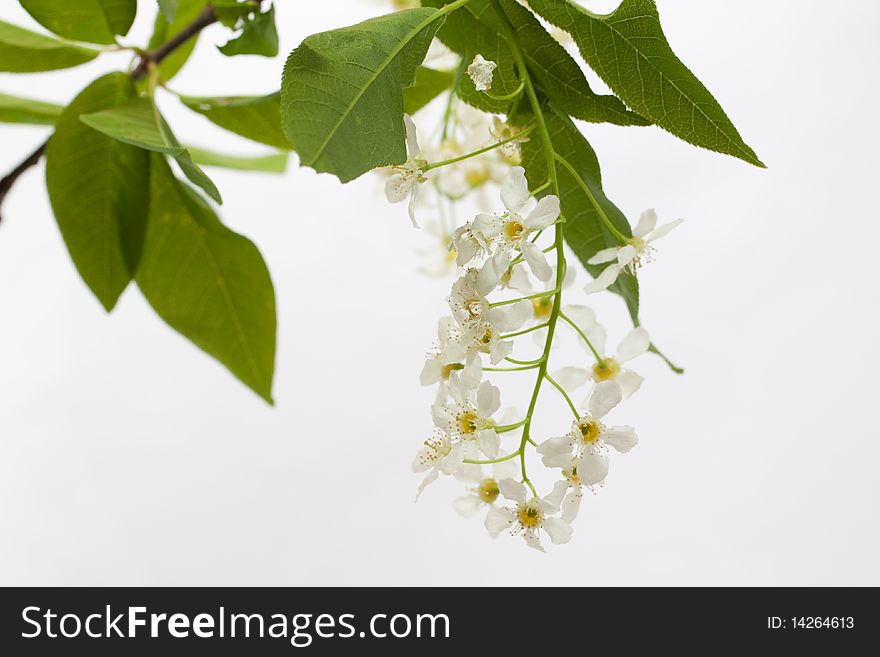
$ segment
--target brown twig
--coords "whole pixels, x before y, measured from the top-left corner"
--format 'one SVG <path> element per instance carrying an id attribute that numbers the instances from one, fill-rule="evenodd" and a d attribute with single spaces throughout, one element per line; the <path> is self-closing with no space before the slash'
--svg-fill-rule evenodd
<path id="1" fill-rule="evenodd" d="M 147 73 L 150 67 L 157 65 L 176 50 L 206 27 L 212 24 L 218 20 L 213 8 L 208 4 L 193 21 L 171 39 L 154 50 L 141 53 L 139 65 L 131 71 L 131 78 L 136 81 L 142 79 Z M 9 173 L 0 180 L 0 208 L 6 196 L 20 176 L 37 164 L 44 154 L 48 143 L 48 139 Z M 0 214 L 0 222 L 2 222 L 2 214 Z"/>

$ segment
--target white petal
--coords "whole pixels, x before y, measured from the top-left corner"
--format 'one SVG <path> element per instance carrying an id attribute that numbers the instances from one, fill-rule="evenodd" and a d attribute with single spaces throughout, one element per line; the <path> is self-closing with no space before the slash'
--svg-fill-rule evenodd
<path id="1" fill-rule="evenodd" d="M 526 268 L 519 266 L 515 266 L 512 271 L 510 278 L 507 284 L 508 288 L 526 292 L 532 292 Z"/>
<path id="2" fill-rule="evenodd" d="M 480 498 L 476 495 L 465 495 L 454 500 L 453 505 L 456 511 L 461 515 L 468 518 L 472 517 L 478 513 L 480 508 L 481 502 Z"/>
<path id="3" fill-rule="evenodd" d="M 417 500 L 427 486 L 434 482 L 438 478 L 439 474 L 439 470 L 436 468 L 432 468 L 428 474 L 422 481 L 419 487 L 417 492 L 416 499 Z"/>
<path id="4" fill-rule="evenodd" d="M 588 264 L 593 265 L 597 265 L 615 261 L 617 258 L 618 247 L 609 247 L 599 251 L 587 261 Z"/>
<path id="5" fill-rule="evenodd" d="M 617 350 L 616 359 L 622 364 L 647 352 L 650 345 L 650 338 L 648 333 L 643 327 L 636 327 L 625 336 L 618 346 Z"/>
<path id="6" fill-rule="evenodd" d="M 541 552 L 545 552 L 544 548 L 540 544 L 538 533 L 533 529 L 528 529 L 522 533 L 523 538 L 528 546 Z"/>
<path id="7" fill-rule="evenodd" d="M 552 278 L 553 273 L 541 248 L 529 241 L 523 241 L 520 247 L 526 261 L 534 275 L 541 281 L 546 282 Z"/>
<path id="8" fill-rule="evenodd" d="M 638 254 L 637 249 L 631 245 L 628 244 L 618 250 L 617 257 L 617 263 L 620 267 L 624 267 L 630 263 Z"/>
<path id="9" fill-rule="evenodd" d="M 483 417 L 487 418 L 493 414 L 499 409 L 501 404 L 500 397 L 500 392 L 499 388 L 493 385 L 488 381 L 484 381 L 479 385 L 477 396 L 477 403 L 479 414 Z"/>
<path id="10" fill-rule="evenodd" d="M 562 520 L 570 524 L 576 519 L 583 496 L 582 490 L 578 487 L 568 495 L 563 502 L 561 508 L 561 515 Z"/>
<path id="11" fill-rule="evenodd" d="M 602 418 L 622 401 L 623 397 L 623 392 L 621 386 L 614 380 L 597 383 L 590 398 L 589 407 L 590 414 L 595 418 Z"/>
<path id="12" fill-rule="evenodd" d="M 570 541 L 572 534 L 572 530 L 571 526 L 560 518 L 554 517 L 544 519 L 543 528 L 549 536 L 553 544 L 564 544 Z"/>
<path id="13" fill-rule="evenodd" d="M 617 382 L 621 385 L 625 398 L 629 397 L 639 389 L 644 379 L 642 376 L 630 370 L 622 370 L 616 378 Z"/>
<path id="14" fill-rule="evenodd" d="M 492 537 L 497 537 L 501 532 L 510 527 L 514 520 L 512 512 L 508 509 L 492 507 L 489 510 L 484 523 L 487 530 Z"/>
<path id="15" fill-rule="evenodd" d="M 556 482 L 550 494 L 545 497 L 544 500 L 557 508 L 559 508 L 570 485 L 567 479 L 563 479 Z"/>
<path id="16" fill-rule="evenodd" d="M 578 462 L 577 469 L 578 475 L 582 483 L 587 486 L 597 485 L 606 479 L 609 468 L 609 460 L 606 453 L 594 450 L 590 450 L 585 452 Z"/>
<path id="17" fill-rule="evenodd" d="M 499 480 L 498 485 L 500 493 L 506 498 L 519 503 L 525 503 L 527 495 L 527 491 L 524 485 L 511 478 Z"/>
<path id="18" fill-rule="evenodd" d="M 436 427 L 442 429 L 455 422 L 455 417 L 446 405 L 436 404 L 431 407 L 432 418 Z"/>
<path id="19" fill-rule="evenodd" d="M 496 480 L 500 480 L 514 477 L 518 474 L 520 466 L 518 459 L 509 459 L 492 465 L 493 476 Z"/>
<path id="20" fill-rule="evenodd" d="M 477 237 L 486 240 L 490 240 L 499 234 L 503 225 L 499 218 L 493 215 L 483 213 L 477 215 L 471 224 L 471 231 Z"/>
<path id="21" fill-rule="evenodd" d="M 647 241 L 652 242 L 665 236 L 684 221 L 682 219 L 678 219 L 660 226 L 648 236 Z"/>
<path id="22" fill-rule="evenodd" d="M 631 450 L 634 446 L 638 444 L 638 438 L 634 428 L 627 426 L 615 426 L 602 433 L 601 438 L 603 442 L 615 448 L 618 452 L 625 453 Z"/>
<path id="23" fill-rule="evenodd" d="M 477 388 L 482 380 L 482 361 L 477 355 L 469 359 L 461 373 L 459 379 L 463 387 L 469 390 Z"/>
<path id="24" fill-rule="evenodd" d="M 553 373 L 553 379 L 557 381 L 566 391 L 574 390 L 586 384 L 590 377 L 590 373 L 587 369 L 566 366 Z"/>
<path id="25" fill-rule="evenodd" d="M 550 438 L 540 443 L 536 449 L 538 453 L 545 456 L 563 454 L 570 454 L 572 449 L 572 440 L 567 436 L 559 437 Z"/>
<path id="26" fill-rule="evenodd" d="M 492 365 L 496 365 L 513 353 L 514 348 L 514 344 L 512 340 L 499 340 L 490 348 L 490 361 Z"/>
<path id="27" fill-rule="evenodd" d="M 421 150 L 419 146 L 417 135 L 417 130 L 415 124 L 410 116 L 404 113 L 404 121 L 406 132 L 406 140 L 408 153 L 410 159 L 416 159 L 420 154 Z"/>
<path id="28" fill-rule="evenodd" d="M 560 215 L 560 202 L 558 197 L 554 195 L 549 195 L 540 199 L 535 207 L 524 221 L 524 228 L 531 230 L 541 230 L 546 228 L 553 224 Z"/>
<path id="29" fill-rule="evenodd" d="M 393 173 L 386 182 L 385 189 L 386 198 L 391 203 L 396 203 L 401 202 L 409 196 L 413 182 L 409 177 L 401 173 Z"/>
<path id="30" fill-rule="evenodd" d="M 454 473 L 455 478 L 461 481 L 471 483 L 479 483 L 484 479 L 483 475 L 482 466 L 475 464 L 463 463 Z"/>
<path id="31" fill-rule="evenodd" d="M 441 472 L 446 475 L 450 475 L 454 473 L 462 463 L 464 458 L 464 452 L 461 443 L 454 445 L 448 455 L 441 460 L 438 465 Z"/>
<path id="32" fill-rule="evenodd" d="M 500 437 L 493 429 L 486 429 L 478 432 L 476 439 L 477 444 L 481 452 L 490 459 L 495 459 L 498 455 L 500 444 Z"/>
<path id="33" fill-rule="evenodd" d="M 594 280 L 587 284 L 584 288 L 585 293 L 590 294 L 605 290 L 616 281 L 619 274 L 620 268 L 618 264 L 609 264 Z"/>
<path id="34" fill-rule="evenodd" d="M 501 199 L 508 211 L 513 212 L 519 211 L 525 204 L 528 200 L 529 196 L 528 184 L 525 175 L 525 170 L 521 167 L 513 167 L 507 177 L 501 188 Z"/>
<path id="35" fill-rule="evenodd" d="M 418 194 L 419 190 L 419 186 L 416 182 L 412 187 L 410 195 L 410 201 L 408 207 L 408 213 L 412 223 L 413 227 L 417 228 L 419 227 L 416 219 L 415 212 Z"/>
<path id="36" fill-rule="evenodd" d="M 420 374 L 420 384 L 423 386 L 427 386 L 435 384 L 441 380 L 442 376 L 443 365 L 438 358 L 429 358 L 425 363 Z"/>
<path id="37" fill-rule="evenodd" d="M 640 217 L 639 221 L 633 232 L 633 236 L 637 238 L 643 238 L 655 228 L 657 221 L 657 214 L 652 208 L 643 212 Z"/>

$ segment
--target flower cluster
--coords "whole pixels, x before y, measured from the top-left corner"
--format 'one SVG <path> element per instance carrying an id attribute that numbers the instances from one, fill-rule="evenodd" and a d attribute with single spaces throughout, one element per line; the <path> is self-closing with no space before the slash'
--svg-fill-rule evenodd
<path id="1" fill-rule="evenodd" d="M 409 160 L 391 170 L 385 186 L 388 199 L 394 203 L 408 199 L 410 216 L 415 225 L 418 189 L 428 183 L 443 198 L 454 202 L 487 185 L 498 184 L 501 202 L 498 211 L 475 212 L 469 222 L 444 230 L 445 264 L 458 269 L 447 298 L 448 314 L 439 320 L 436 341 L 421 370 L 420 384 L 437 388 L 431 408 L 433 431 L 417 452 L 412 469 L 423 475 L 417 497 L 442 475 L 458 480 L 466 488 L 453 507 L 466 518 L 482 514 L 485 528 L 493 538 L 505 532 L 522 537 L 527 545 L 543 552 L 542 537 L 555 544 L 568 542 L 586 490 L 594 491 L 604 484 L 609 471 L 609 453 L 627 453 L 639 442 L 632 426 L 610 424 L 620 405 L 640 389 L 644 380 L 630 365 L 652 346 L 647 331 L 639 326 L 624 336 L 613 353 L 605 353 L 606 332 L 589 306 L 562 303 L 563 292 L 572 289 L 576 273 L 567 266 L 563 234 L 565 224 L 555 174 L 532 190 L 521 162 L 520 145 L 529 140 L 535 125 L 518 126 L 485 114 L 449 101 L 438 147 L 422 149 L 411 117 L 405 117 Z M 680 221 L 657 226 L 656 212 L 645 211 L 636 227 L 626 234 L 598 210 L 618 245 L 596 251 L 587 264 L 605 266 L 582 290 L 588 295 L 607 289 L 625 272 L 633 275 L 652 258 L 655 241 L 669 233 Z M 560 393 L 573 418 L 567 424 L 540 437 L 536 417 L 538 395 L 551 387 Z M 502 407 L 502 391 L 490 378 L 507 377 L 511 372 L 537 377 L 524 415 Z M 585 362 L 550 369 L 551 353 L 560 341 L 563 326 L 583 349 Z M 496 65 L 478 55 L 466 69 L 475 89 L 489 93 Z M 544 466 L 541 495 L 528 470 L 535 461 Z M 584 386 L 590 387 L 580 407 L 572 401 L 571 393 Z M 539 357 L 526 359 L 518 350 L 540 347 Z M 487 135 L 496 141 L 485 146 Z"/>

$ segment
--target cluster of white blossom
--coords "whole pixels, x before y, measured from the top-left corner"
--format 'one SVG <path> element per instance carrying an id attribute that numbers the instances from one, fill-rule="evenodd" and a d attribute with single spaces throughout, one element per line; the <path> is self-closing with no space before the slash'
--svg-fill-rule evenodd
<path id="1" fill-rule="evenodd" d="M 409 160 L 389 171 L 385 192 L 392 203 L 409 199 L 410 218 L 416 226 L 417 193 L 427 183 L 452 200 L 497 181 L 500 187 L 501 212 L 481 212 L 445 236 L 446 262 L 457 266 L 458 274 L 447 299 L 449 313 L 439 321 L 437 340 L 421 371 L 421 385 L 437 387 L 431 411 L 434 429 L 417 453 L 412 469 L 424 475 L 418 494 L 444 474 L 465 483 L 467 493 L 454 501 L 454 508 L 467 518 L 485 511 L 484 525 L 493 538 L 505 531 L 522 536 L 528 546 L 542 551 L 542 532 L 554 543 L 567 543 L 585 491 L 603 484 L 609 471 L 609 451 L 627 452 L 639 442 L 633 427 L 608 424 L 607 417 L 642 386 L 642 377 L 628 367 L 629 362 L 648 351 L 651 342 L 644 328 L 636 328 L 623 338 L 612 356 L 605 353 L 606 332 L 587 305 L 562 305 L 562 290 L 571 288 L 574 273 L 567 268 L 561 237 L 543 247 L 541 237 L 553 234 L 562 217 L 559 197 L 547 193 L 550 181 L 530 192 L 518 149 L 534 126 L 513 126 L 495 117 L 488 131 L 495 142 L 485 147 L 486 115 L 471 109 L 459 113 L 478 137 L 443 141 L 436 149 L 421 149 L 411 117 L 405 117 Z M 617 246 L 599 251 L 588 264 L 606 266 L 583 290 L 587 295 L 609 288 L 625 268 L 632 272 L 650 260 L 655 240 L 667 234 L 679 221 L 658 227 L 654 211 L 645 212 L 630 236 Z M 574 416 L 563 435 L 536 436 L 533 426 L 537 397 L 543 386 L 557 388 Z M 525 417 L 502 409 L 501 390 L 485 377 L 496 372 L 517 372 L 538 377 Z M 562 326 L 570 327 L 590 365 L 558 367 L 550 373 L 550 356 Z M 476 90 L 490 91 L 495 64 L 478 55 L 466 70 Z M 541 345 L 541 356 L 528 361 L 513 357 L 519 340 L 529 335 Z M 540 495 L 527 472 L 528 463 L 539 459 L 548 473 L 546 494 Z M 581 408 L 573 403 L 569 393 L 590 384 Z"/>

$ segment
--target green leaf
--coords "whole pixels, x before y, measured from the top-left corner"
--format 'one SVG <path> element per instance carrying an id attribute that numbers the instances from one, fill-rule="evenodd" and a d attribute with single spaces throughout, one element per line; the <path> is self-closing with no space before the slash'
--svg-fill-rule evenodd
<path id="1" fill-rule="evenodd" d="M 171 22 L 174 20 L 179 3 L 179 0 L 158 0 L 159 8 L 166 21 Z"/>
<path id="2" fill-rule="evenodd" d="M 173 157 L 189 180 L 204 190 L 216 203 L 223 203 L 220 194 L 213 182 L 193 161 L 190 152 L 179 143 L 166 122 L 150 98 L 140 97 L 122 106 L 113 109 L 82 115 L 79 119 L 91 128 L 125 143 L 141 148 Z"/>
<path id="3" fill-rule="evenodd" d="M 54 33 L 65 38 L 97 44 L 113 44 L 116 36 L 127 34 L 135 18 L 137 10 L 137 0 L 18 0 L 22 7 L 39 23 Z"/>
<path id="4" fill-rule="evenodd" d="M 39 72 L 68 68 L 82 64 L 95 58 L 99 53 L 98 51 L 62 42 L 54 38 L 32 32 L 0 20 L 0 72 L 24 73 Z"/>
<path id="5" fill-rule="evenodd" d="M 417 69 L 414 84 L 404 90 L 404 113 L 412 115 L 427 105 L 438 96 L 451 88 L 455 81 L 456 75 L 455 71 L 442 71 L 422 66 Z"/>
<path id="6" fill-rule="evenodd" d="M 625 216 L 605 195 L 602 186 L 600 166 L 594 150 L 569 117 L 559 110 L 548 108 L 544 113 L 553 148 L 576 171 L 577 176 L 560 164 L 556 166 L 560 190 L 561 214 L 565 218 L 564 235 L 567 243 L 591 276 L 597 276 L 604 266 L 588 265 L 587 261 L 602 249 L 620 244 L 599 216 L 590 197 L 590 193 L 613 224 L 624 235 L 631 236 L 631 228 Z M 547 165 L 541 139 L 534 138 L 522 144 L 523 163 L 530 186 L 535 189 L 548 179 Z M 610 289 L 623 297 L 636 324 L 639 310 L 639 292 L 637 279 L 625 271 Z M 524 124 L 532 118 L 525 116 L 518 120 Z"/>
<path id="7" fill-rule="evenodd" d="M 270 173 L 285 173 L 289 155 L 285 152 L 278 152 L 267 155 L 250 157 L 224 154 L 189 146 L 186 148 L 191 154 L 193 159 L 197 164 L 243 171 L 250 171 Z"/>
<path id="8" fill-rule="evenodd" d="M 593 14 L 571 0 L 532 0 L 529 5 L 547 20 L 571 34 L 586 61 L 616 94 L 636 112 L 689 143 L 733 156 L 760 167 L 764 166 L 751 148 L 747 146 L 714 97 L 672 51 L 661 28 L 655 2 L 651 0 L 624 0 L 615 11 L 607 15 Z"/>
<path id="9" fill-rule="evenodd" d="M 565 49 L 544 28 L 531 12 L 514 0 L 499 0 L 511 24 L 523 51 L 526 63 L 534 82 L 560 109 L 574 118 L 597 123 L 609 123 L 625 126 L 636 125 L 643 126 L 651 124 L 646 119 L 628 110 L 620 99 L 612 95 L 599 95 L 593 92 L 581 68 Z"/>
<path id="10" fill-rule="evenodd" d="M 140 289 L 157 314 L 173 328 L 228 368 L 239 379 L 270 403 L 274 370 L 276 338 L 276 317 L 274 291 L 269 272 L 261 255 L 252 242 L 225 227 L 207 204 L 188 186 L 175 178 L 165 160 L 158 154 L 151 158 L 150 211 L 142 259 L 136 278 Z"/>
<path id="11" fill-rule="evenodd" d="M 157 48 L 167 42 L 195 20 L 207 4 L 207 0 L 178 0 L 177 10 L 172 21 L 168 20 L 162 12 L 158 13 L 148 48 L 152 50 Z M 199 34 L 196 34 L 173 52 L 159 64 L 159 76 L 164 81 L 170 81 L 183 67 L 189 59 L 198 41 Z"/>
<path id="12" fill-rule="evenodd" d="M 122 73 L 111 73 L 95 81 L 78 95 L 58 119 L 55 133 L 49 141 L 46 152 L 46 181 L 50 199 L 58 225 L 74 263 L 83 279 L 108 311 L 112 309 L 132 278 L 137 265 L 142 245 L 148 203 L 149 171 L 148 153 L 122 143 L 89 128 L 79 120 L 80 115 L 128 103 L 135 95 L 135 89 L 129 77 Z"/>
<path id="13" fill-rule="evenodd" d="M 279 49 L 279 43 L 275 20 L 275 8 L 273 4 L 265 13 L 255 13 L 254 17 L 245 21 L 242 27 L 241 34 L 218 48 L 222 54 L 229 56 L 242 55 L 258 55 L 268 57 L 274 57 L 278 55 Z"/>
<path id="14" fill-rule="evenodd" d="M 301 163 L 318 171 L 333 173 L 343 182 L 347 182 L 374 168 L 401 163 L 406 160 L 403 89 L 413 84 L 416 72 L 445 14 L 429 7 L 401 11 L 353 26 L 309 36 L 288 58 L 283 74 L 281 109 L 283 127 L 287 137 L 299 154 Z"/>
<path id="15" fill-rule="evenodd" d="M 257 142 L 287 151 L 292 148 L 281 127 L 280 92 L 266 96 L 254 97 L 180 97 L 181 101 L 192 110 L 201 114 L 220 127 Z"/>
<path id="16" fill-rule="evenodd" d="M 64 109 L 64 107 L 56 104 L 13 96 L 0 93 L 0 122 L 42 125 L 54 125 Z"/>
<path id="17" fill-rule="evenodd" d="M 253 14 L 259 8 L 253 0 L 212 0 L 211 5 L 218 20 L 223 25 L 232 29 L 236 28 L 240 20 L 244 19 Z"/>

